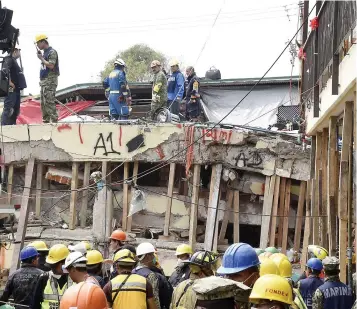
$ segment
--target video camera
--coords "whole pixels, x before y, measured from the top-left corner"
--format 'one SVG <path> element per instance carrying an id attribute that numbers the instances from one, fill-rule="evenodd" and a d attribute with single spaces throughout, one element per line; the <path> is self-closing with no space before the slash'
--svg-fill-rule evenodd
<path id="1" fill-rule="evenodd" d="M 11 25 L 12 17 L 13 15 L 13 11 L 1 6 L 1 0 L 0 3 L 0 49 L 4 55 L 5 51 L 10 56 L 14 51 L 19 34 L 19 29 L 17 29 Z M 4 57 L 0 56 L 1 69 L 0 74 L 0 97 L 7 96 L 8 92 L 9 84 L 9 71 L 4 64 Z"/>

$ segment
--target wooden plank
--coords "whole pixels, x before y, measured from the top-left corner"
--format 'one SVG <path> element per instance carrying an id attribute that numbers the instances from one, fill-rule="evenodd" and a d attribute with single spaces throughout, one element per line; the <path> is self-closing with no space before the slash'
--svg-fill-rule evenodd
<path id="1" fill-rule="evenodd" d="M 274 194 L 273 207 L 272 211 L 272 215 L 270 231 L 270 237 L 269 246 L 275 246 L 276 232 L 277 219 L 278 211 L 279 196 L 280 186 L 280 176 L 276 176 Z"/>
<path id="2" fill-rule="evenodd" d="M 193 168 L 193 187 L 191 201 L 190 223 L 189 238 L 189 243 L 192 249 L 194 250 L 196 243 L 196 231 L 197 227 L 198 205 L 199 201 L 200 181 L 200 176 L 201 166 L 197 164 L 195 164 Z"/>
<path id="3" fill-rule="evenodd" d="M 321 143 L 322 147 L 321 152 L 321 168 L 322 172 L 321 179 L 321 186 L 322 198 L 321 211 L 320 215 L 323 217 L 320 217 L 322 242 L 321 243 L 324 248 L 328 249 L 329 245 L 328 244 L 328 231 L 327 208 L 328 201 L 327 190 L 327 181 L 328 149 L 328 128 L 324 128 L 322 134 L 322 139 Z"/>
<path id="4" fill-rule="evenodd" d="M 299 252 L 300 248 L 301 240 L 301 233 L 303 218 L 304 205 L 306 197 L 306 183 L 305 181 L 301 181 L 300 186 L 298 203 L 297 214 L 295 229 L 294 242 L 294 251 L 295 251 Z"/>
<path id="5" fill-rule="evenodd" d="M 283 220 L 285 200 L 286 182 L 287 179 L 284 177 L 281 178 L 280 188 L 279 205 L 279 209 L 278 213 L 279 217 L 278 226 L 278 247 L 280 247 L 282 246 L 283 228 Z"/>
<path id="6" fill-rule="evenodd" d="M 311 223 L 312 221 L 310 215 L 311 217 L 311 206 L 310 202 L 311 192 L 311 180 L 307 180 L 306 191 L 306 195 L 305 193 L 306 199 L 306 213 L 304 231 L 303 245 L 301 259 L 301 265 L 302 269 L 304 269 L 307 259 L 307 250 L 308 246 L 310 243 L 311 227 Z"/>
<path id="7" fill-rule="evenodd" d="M 314 244 L 318 244 L 322 245 L 321 240 L 321 231 L 322 231 L 321 227 L 322 221 L 320 217 L 322 210 L 322 169 L 321 165 L 322 145 L 322 132 L 317 132 L 316 137 L 316 143 L 315 166 L 315 172 L 316 170 L 314 186 L 315 194 L 315 203 L 316 207 L 314 215 L 316 216 L 314 219 L 314 223 L 317 223 L 316 225 L 314 224 L 314 239 L 316 236 L 317 242 Z"/>
<path id="8" fill-rule="evenodd" d="M 228 224 L 229 220 L 232 216 L 232 209 L 233 203 L 234 191 L 228 188 L 227 191 L 227 195 L 226 208 L 223 218 L 219 235 L 219 242 L 224 242 L 225 237 Z"/>
<path id="9" fill-rule="evenodd" d="M 233 206 L 234 204 L 233 210 L 234 208 L 234 232 L 233 239 L 234 243 L 239 243 L 240 236 L 239 232 L 240 224 L 240 216 L 239 212 L 240 204 L 240 192 L 237 190 L 235 190 L 234 193 Z"/>
<path id="10" fill-rule="evenodd" d="M 7 186 L 7 202 L 10 206 L 11 204 L 12 195 L 13 189 L 13 183 L 14 165 L 12 164 L 10 164 L 8 169 Z"/>
<path id="11" fill-rule="evenodd" d="M 216 251 L 217 249 L 218 233 L 217 229 L 218 223 L 218 217 L 217 219 L 218 214 L 219 192 L 222 169 L 222 164 L 212 165 L 211 181 L 210 186 L 209 201 L 205 236 L 204 249 L 210 251 Z"/>
<path id="12" fill-rule="evenodd" d="M 109 185 L 105 187 L 106 191 L 105 208 L 105 214 L 106 212 L 105 221 L 105 226 L 106 226 L 105 230 L 105 234 L 107 239 L 109 238 L 112 232 L 113 226 L 112 228 L 113 216 L 113 210 L 114 212 L 113 205 L 113 192 L 111 186 L 109 186 Z M 105 183 L 107 184 L 111 184 L 112 176 L 112 163 L 108 161 L 107 166 L 108 172 L 106 175 Z"/>
<path id="13" fill-rule="evenodd" d="M 174 180 L 176 164 L 174 163 L 170 163 L 170 167 L 169 180 L 168 187 L 167 200 L 165 216 L 164 232 L 164 236 L 169 236 L 169 230 L 171 215 L 172 200 L 174 184 Z"/>
<path id="14" fill-rule="evenodd" d="M 40 162 L 37 163 L 36 183 L 36 195 L 35 210 L 36 216 L 40 216 L 41 210 L 41 203 L 42 189 L 43 171 L 43 164 Z"/>
<path id="15" fill-rule="evenodd" d="M 288 230 L 289 217 L 290 203 L 291 182 L 291 179 L 287 179 L 286 182 L 285 199 L 284 203 L 285 205 L 284 209 L 283 228 L 282 247 L 282 248 L 281 252 L 285 254 L 286 254 L 287 250 Z"/>
<path id="16" fill-rule="evenodd" d="M 139 165 L 139 161 L 135 161 L 134 164 L 133 170 L 133 174 L 132 178 L 134 186 L 137 184 L 137 178 Z M 132 224 L 132 216 L 129 216 L 127 222 L 127 231 L 130 232 L 131 232 Z M 133 190 L 135 190 L 133 186 L 131 189 L 130 199 L 129 200 L 129 204 L 131 203 L 131 199 L 133 195 Z"/>
<path id="17" fill-rule="evenodd" d="M 266 176 L 266 177 L 263 208 L 262 213 L 261 235 L 260 238 L 260 248 L 266 248 L 268 243 L 271 214 L 272 210 L 274 193 L 276 176 L 275 175 L 271 176 L 272 177 Z"/>
<path id="18" fill-rule="evenodd" d="M 82 192 L 82 198 L 80 214 L 80 225 L 82 228 L 86 227 L 87 214 L 88 196 L 88 189 L 84 189 Z M 88 188 L 90 179 L 90 170 L 91 162 L 85 162 L 84 165 L 84 171 L 83 188 Z"/>
<path id="19" fill-rule="evenodd" d="M 78 190 L 78 171 L 79 163 L 77 162 L 73 162 L 72 165 L 72 174 L 71 185 L 70 206 L 70 212 L 69 219 L 70 217 L 69 228 L 71 230 L 75 229 L 76 225 L 77 218 L 76 205 L 78 193 L 77 188 Z"/>
<path id="20" fill-rule="evenodd" d="M 12 262 L 10 272 L 11 275 L 19 266 L 19 256 L 20 252 L 23 247 L 26 233 L 28 219 L 29 211 L 28 203 L 29 201 L 30 193 L 32 182 L 34 166 L 35 159 L 31 157 L 28 161 L 26 168 L 25 177 L 25 181 L 24 188 L 22 196 L 20 214 L 18 225 L 18 228 L 16 234 L 16 241 L 12 257 Z"/>
<path id="21" fill-rule="evenodd" d="M 335 191 L 335 188 L 338 182 L 336 177 L 336 173 L 338 162 L 336 154 L 337 148 L 337 117 L 333 116 L 329 120 L 329 140 L 328 149 L 327 186 L 327 192 L 328 200 L 327 198 L 328 229 L 329 251 L 329 256 L 336 256 L 337 248 L 336 238 L 335 235 L 337 227 L 336 216 Z"/>
<path id="22" fill-rule="evenodd" d="M 122 228 L 125 232 L 127 230 L 127 226 L 128 208 L 129 204 L 128 199 L 128 185 L 126 181 L 124 181 L 123 186 L 123 204 L 122 223 Z M 129 177 L 129 162 L 124 162 L 124 180 L 127 180 Z"/>
<path id="23" fill-rule="evenodd" d="M 353 102 L 346 102 L 345 105 L 343 122 L 342 137 L 341 157 L 340 166 L 339 189 L 338 202 L 339 226 L 339 243 L 340 255 L 339 253 L 340 261 L 340 273 L 341 281 L 345 283 L 346 281 L 346 264 L 347 242 L 347 214 L 348 192 L 349 177 L 348 173 L 349 165 L 348 158 L 349 160 L 349 151 L 350 145 L 352 141 L 353 119 Z"/>

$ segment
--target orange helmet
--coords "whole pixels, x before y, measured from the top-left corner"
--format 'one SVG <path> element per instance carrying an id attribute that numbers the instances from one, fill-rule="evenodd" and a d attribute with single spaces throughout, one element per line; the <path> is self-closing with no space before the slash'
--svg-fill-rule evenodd
<path id="1" fill-rule="evenodd" d="M 110 237 L 110 239 L 118 240 L 119 241 L 126 241 L 126 233 L 120 230 L 116 230 L 114 231 L 113 231 Z"/>
<path id="2" fill-rule="evenodd" d="M 72 308 L 83 309 L 108 309 L 106 297 L 102 289 L 98 285 L 87 282 L 83 282 L 78 284 L 74 285 L 67 289 L 62 298 L 60 304 L 60 309 L 68 309 Z"/>

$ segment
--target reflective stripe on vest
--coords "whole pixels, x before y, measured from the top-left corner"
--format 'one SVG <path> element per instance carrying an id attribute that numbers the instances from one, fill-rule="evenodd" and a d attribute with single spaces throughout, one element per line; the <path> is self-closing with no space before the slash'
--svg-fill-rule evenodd
<path id="1" fill-rule="evenodd" d="M 121 288 L 121 289 L 116 297 L 112 306 L 113 309 L 124 309 L 128 308 L 143 309 L 147 309 L 146 294 L 146 279 L 140 275 L 132 274 Z M 122 282 L 129 276 L 125 274 L 117 276 L 111 280 L 112 290 L 112 300 L 117 293 L 118 289 L 121 285 Z"/>
<path id="2" fill-rule="evenodd" d="M 50 274 L 45 288 L 43 294 L 43 299 L 44 299 L 41 305 L 42 309 L 58 309 L 59 307 L 59 301 L 61 300 L 62 296 L 67 289 L 67 288 L 73 284 L 72 280 L 68 277 L 67 283 L 61 289 L 58 284 Z"/>

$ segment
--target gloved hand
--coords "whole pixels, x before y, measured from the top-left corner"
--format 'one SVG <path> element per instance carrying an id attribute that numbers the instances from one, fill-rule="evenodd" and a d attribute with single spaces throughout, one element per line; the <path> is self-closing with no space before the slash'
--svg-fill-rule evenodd
<path id="1" fill-rule="evenodd" d="M 126 99 L 126 103 L 129 107 L 130 106 L 132 102 L 132 98 L 131 97 L 127 97 Z"/>

